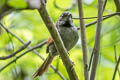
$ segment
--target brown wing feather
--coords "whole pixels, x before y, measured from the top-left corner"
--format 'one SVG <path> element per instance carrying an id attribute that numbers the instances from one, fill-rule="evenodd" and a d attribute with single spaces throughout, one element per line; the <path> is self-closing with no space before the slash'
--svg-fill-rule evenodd
<path id="1" fill-rule="evenodd" d="M 49 51 L 49 47 L 53 42 L 53 40 L 51 36 L 48 40 L 46 46 L 47 44 L 46 53 L 50 52 Z"/>

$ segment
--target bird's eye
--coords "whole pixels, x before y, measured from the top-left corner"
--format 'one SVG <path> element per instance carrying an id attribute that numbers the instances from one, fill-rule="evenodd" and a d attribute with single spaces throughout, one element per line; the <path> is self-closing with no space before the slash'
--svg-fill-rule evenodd
<path id="1" fill-rule="evenodd" d="M 61 15 L 61 17 L 64 17 L 64 15 Z"/>

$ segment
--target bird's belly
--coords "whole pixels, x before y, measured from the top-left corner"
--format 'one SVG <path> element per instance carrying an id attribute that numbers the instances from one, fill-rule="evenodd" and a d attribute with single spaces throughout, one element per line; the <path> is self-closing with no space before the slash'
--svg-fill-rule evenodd
<path id="1" fill-rule="evenodd" d="M 62 39 L 65 46 L 68 51 L 73 48 L 76 43 L 77 43 L 78 39 L 79 38 L 77 29 L 74 27 L 69 28 L 65 27 L 63 28 L 58 29 L 58 30 L 60 33 Z"/>

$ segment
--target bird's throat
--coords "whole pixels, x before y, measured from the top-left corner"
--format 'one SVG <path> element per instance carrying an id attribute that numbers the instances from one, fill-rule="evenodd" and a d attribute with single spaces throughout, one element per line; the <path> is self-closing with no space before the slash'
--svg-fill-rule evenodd
<path id="1" fill-rule="evenodd" d="M 71 23 L 68 21 L 67 21 L 61 26 L 66 27 L 72 27 Z"/>

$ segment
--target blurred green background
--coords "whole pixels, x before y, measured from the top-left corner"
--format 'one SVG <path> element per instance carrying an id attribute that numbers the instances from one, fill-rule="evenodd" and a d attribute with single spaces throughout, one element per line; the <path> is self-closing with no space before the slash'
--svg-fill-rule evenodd
<path id="1" fill-rule="evenodd" d="M 2 22 L 5 26 L 22 39 L 26 42 L 31 41 L 32 41 L 31 46 L 33 46 L 45 40 L 47 40 L 50 35 L 40 16 L 39 12 L 35 9 L 33 10 L 24 10 L 14 11 L 3 18 L 2 17 Z M 104 21 L 103 20 L 102 29 L 101 44 L 99 62 L 97 69 L 97 75 L 96 80 L 111 80 L 113 75 L 116 62 L 115 61 L 115 53 L 114 46 L 116 46 L 117 56 L 118 57 L 120 53 L 120 18 L 119 16 L 115 16 L 113 17 L 108 19 Z M 41 59 L 32 52 L 31 52 L 18 59 L 17 61 L 0 72 L 0 80 L 32 80 L 32 76 L 33 74 L 43 62 Z M 8 33 L 2 28 L 0 26 L 0 56 L 4 56 L 9 55 L 13 52 L 20 48 L 20 47 L 24 45 L 14 37 Z M 83 66 L 83 60 L 81 46 L 81 41 L 79 40 L 76 46 L 69 52 L 69 56 L 74 62 L 74 66 L 76 71 L 79 78 L 79 80 L 83 80 L 84 79 Z M 83 6 L 84 8 L 84 17 L 88 17 L 97 16 L 97 0 L 84 0 Z M 88 52 L 89 60 L 94 44 L 94 40 L 96 28 L 96 25 L 93 25 L 86 29 L 87 34 Z M 64 11 L 57 9 L 54 5 L 54 0 L 47 0 L 47 9 L 52 19 L 55 23 L 59 17 Z M 42 76 L 38 78 L 34 79 L 37 80 L 61 80 L 61 79 L 57 73 L 51 68 L 50 67 L 49 71 Z M 67 80 L 69 80 L 67 73 L 60 58 L 61 57 L 56 57 L 52 64 L 56 67 L 57 67 L 60 72 L 64 75 Z M 23 0 L 8 0 L 7 5 L 8 5 L 14 8 L 26 8 L 27 6 L 26 2 Z M 105 15 L 115 12 L 116 10 L 113 0 L 108 0 L 104 14 Z M 73 0 L 56 0 L 56 4 L 60 7 L 62 8 L 66 8 L 71 5 L 72 1 Z M 46 58 L 48 54 L 46 54 L 46 45 L 39 49 L 35 49 L 39 52 L 39 54 Z M 72 14 L 74 18 L 79 17 L 78 14 L 78 7 L 76 3 L 76 6 L 72 9 L 70 11 Z M 6 64 L 12 60 L 16 58 L 17 57 L 14 57 L 7 60 L 1 60 L 0 63 L 0 67 L 4 66 Z M 73 19 L 74 23 L 77 28 L 79 25 L 79 20 L 77 19 Z M 0 8 L 1 10 L 3 6 L 4 8 L 4 4 L 5 0 L 0 0 Z M 96 20 L 97 19 L 89 19 L 85 20 L 86 24 Z M 120 80 L 120 73 L 117 72 L 117 74 L 115 80 Z M 20 53 L 19 52 L 16 56 L 20 54 L 25 51 L 25 50 Z"/>

